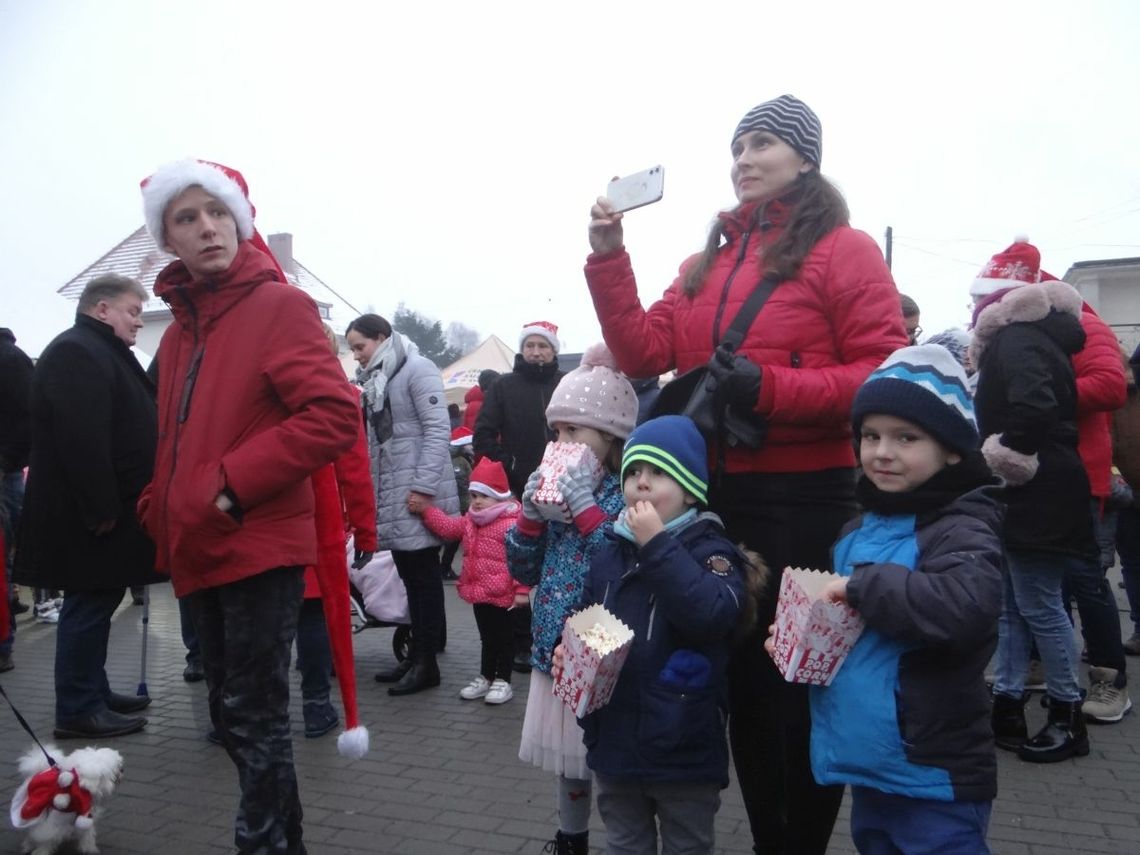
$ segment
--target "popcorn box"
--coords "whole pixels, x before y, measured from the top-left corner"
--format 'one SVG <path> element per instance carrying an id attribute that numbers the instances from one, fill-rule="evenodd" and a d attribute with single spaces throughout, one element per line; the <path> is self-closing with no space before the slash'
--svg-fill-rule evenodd
<path id="1" fill-rule="evenodd" d="M 604 473 L 602 465 L 590 448 L 583 443 L 563 443 L 549 442 L 546 447 L 539 469 L 541 477 L 532 499 L 540 514 L 548 520 L 569 523 L 572 518 L 569 508 L 563 497 L 558 484 L 558 478 L 567 471 L 568 467 L 584 466 L 591 474 L 593 490 L 600 483 Z"/>
<path id="2" fill-rule="evenodd" d="M 631 629 L 600 605 L 592 605 L 567 618 L 562 637 L 563 668 L 560 678 L 554 685 L 553 692 L 580 718 L 604 706 L 612 695 L 622 666 L 627 658 L 634 636 Z"/>
<path id="3" fill-rule="evenodd" d="M 826 686 L 831 683 L 851 648 L 863 630 L 863 620 L 853 608 L 841 603 L 829 603 L 820 599 L 823 587 L 836 578 L 835 574 L 800 568 L 785 568 L 779 592 L 775 622 L 773 659 L 786 681 Z"/>

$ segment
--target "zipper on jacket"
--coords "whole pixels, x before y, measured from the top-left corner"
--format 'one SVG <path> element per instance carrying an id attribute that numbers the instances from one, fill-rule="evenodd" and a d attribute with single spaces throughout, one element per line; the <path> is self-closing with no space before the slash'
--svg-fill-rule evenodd
<path id="1" fill-rule="evenodd" d="M 790 357 L 790 366 L 793 368 L 799 368 L 801 365 L 801 357 L 798 351 L 792 351 Z"/>
<path id="2" fill-rule="evenodd" d="M 655 615 L 657 606 L 656 596 L 651 596 L 650 600 L 652 605 L 650 613 L 646 638 L 647 642 L 651 641 L 655 619 Z"/>
<path id="3" fill-rule="evenodd" d="M 714 351 L 719 344 L 721 333 L 720 328 L 730 288 L 745 259 L 751 230 L 742 235 L 740 248 L 736 261 L 725 282 L 714 319 L 712 330 L 712 347 Z"/>

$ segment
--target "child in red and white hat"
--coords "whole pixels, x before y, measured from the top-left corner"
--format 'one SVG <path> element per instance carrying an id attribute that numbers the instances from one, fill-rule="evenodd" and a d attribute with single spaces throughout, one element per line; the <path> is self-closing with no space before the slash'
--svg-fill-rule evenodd
<path id="1" fill-rule="evenodd" d="M 509 488 L 506 472 L 500 462 L 484 458 L 471 471 L 469 489 L 470 506 L 464 516 L 452 517 L 437 508 L 428 506 L 422 515 L 425 526 L 436 535 L 448 541 L 462 540 L 464 559 L 457 587 L 460 597 L 472 604 L 481 640 L 481 672 L 459 694 L 465 700 L 483 699 L 488 704 L 501 704 L 512 699 L 511 676 L 514 650 L 510 613 L 515 607 L 529 604 L 529 587 L 517 583 L 510 575 L 507 564 L 505 545 L 506 534 L 514 524 L 520 509 Z"/>

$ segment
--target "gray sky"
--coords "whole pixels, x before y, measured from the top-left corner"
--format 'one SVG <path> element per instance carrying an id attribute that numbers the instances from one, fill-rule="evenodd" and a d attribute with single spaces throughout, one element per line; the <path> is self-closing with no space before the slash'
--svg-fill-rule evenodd
<path id="1" fill-rule="evenodd" d="M 754 104 L 788 91 L 812 105 L 823 123 L 823 171 L 845 190 L 855 224 L 881 242 L 887 225 L 895 227 L 894 274 L 900 289 L 919 300 L 926 332 L 966 321 L 967 286 L 984 261 L 1022 232 L 1041 248 L 1045 267 L 1060 276 L 1073 261 L 1140 255 L 1140 59 L 1140 4 L 1124 2 L 794 3 L 651 3 L 584 0 L 566 4 L 515 3 L 219 2 L 0 0 L 0 158 L 8 165 L 2 181 L 0 319 L 33 355 L 70 321 L 72 308 L 53 292 L 143 223 L 137 182 L 161 163 L 189 155 L 224 162 L 246 174 L 262 233 L 291 231 L 298 260 L 360 307 L 390 315 L 399 301 L 445 325 L 454 319 L 515 344 L 522 323 L 545 318 L 560 324 L 565 350 L 581 350 L 601 337 L 582 277 L 589 206 L 611 177 L 661 163 L 666 168 L 665 199 L 626 216 L 626 236 L 644 303 L 659 297 L 686 255 L 699 249 L 715 211 L 731 205 L 729 142 L 737 120 Z"/>

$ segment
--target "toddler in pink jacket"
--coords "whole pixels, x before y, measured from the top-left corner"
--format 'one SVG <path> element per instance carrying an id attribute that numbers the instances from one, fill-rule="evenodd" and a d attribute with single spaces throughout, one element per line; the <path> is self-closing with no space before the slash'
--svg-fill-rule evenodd
<path id="1" fill-rule="evenodd" d="M 514 650 L 510 612 L 513 608 L 529 604 L 529 588 L 516 582 L 509 573 L 505 550 L 506 534 L 517 518 L 520 508 L 510 491 L 506 472 L 500 462 L 483 457 L 470 474 L 470 506 L 465 516 L 452 517 L 435 507 L 426 507 L 423 517 L 424 525 L 443 540 L 461 540 L 464 555 L 461 574 L 457 586 L 459 595 L 472 605 L 481 641 L 481 670 L 479 675 L 460 691 L 460 697 L 466 700 L 484 699 L 487 704 L 502 704 L 514 697 L 510 682 Z"/>

